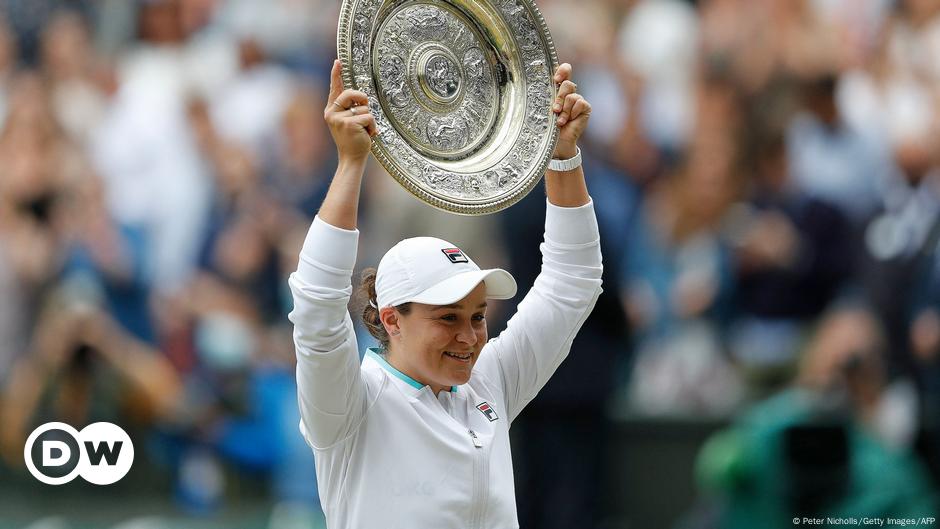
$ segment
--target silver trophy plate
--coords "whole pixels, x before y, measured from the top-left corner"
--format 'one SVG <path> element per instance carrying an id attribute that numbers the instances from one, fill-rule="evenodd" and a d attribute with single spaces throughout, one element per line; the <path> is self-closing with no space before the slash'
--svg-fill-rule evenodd
<path id="1" fill-rule="evenodd" d="M 477 215 L 499 211 L 517 202 L 537 184 L 545 170 L 558 137 L 551 107 L 557 92 L 552 76 L 557 66 L 556 51 L 546 24 L 532 0 L 344 0 L 338 25 L 338 57 L 343 63 L 344 86 L 365 92 L 380 132 L 371 146 L 373 155 L 404 188 L 432 206 L 458 214 Z"/>

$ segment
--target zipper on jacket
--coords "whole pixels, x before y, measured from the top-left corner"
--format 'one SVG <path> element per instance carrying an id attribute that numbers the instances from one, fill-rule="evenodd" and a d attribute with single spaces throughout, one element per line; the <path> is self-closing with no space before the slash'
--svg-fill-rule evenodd
<path id="1" fill-rule="evenodd" d="M 486 502 L 488 491 L 488 485 L 487 452 L 483 447 L 482 441 L 471 428 L 468 432 L 474 445 L 477 449 L 474 454 L 473 489 L 472 488 L 471 510 L 470 529 L 476 529 L 482 528 L 485 520 Z"/>
<path id="2" fill-rule="evenodd" d="M 468 430 L 469 433 L 472 439 L 473 445 L 477 448 L 482 448 L 482 442 L 473 430 Z"/>

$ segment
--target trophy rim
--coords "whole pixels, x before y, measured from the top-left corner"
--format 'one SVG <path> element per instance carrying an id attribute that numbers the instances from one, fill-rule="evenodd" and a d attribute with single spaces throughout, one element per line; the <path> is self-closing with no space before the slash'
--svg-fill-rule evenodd
<path id="1" fill-rule="evenodd" d="M 418 199 L 440 210 L 460 215 L 471 216 L 485 215 L 495 213 L 514 205 L 530 193 L 537 185 L 545 174 L 558 140 L 559 129 L 553 118 L 549 124 L 549 140 L 523 184 L 518 185 L 512 190 L 496 197 L 482 200 L 477 203 L 446 199 L 429 192 L 417 185 L 409 174 L 399 168 L 379 136 L 372 139 L 371 153 L 380 164 L 401 186 Z M 352 23 L 352 11 L 362 0 L 343 0 L 340 11 L 337 35 L 337 58 L 342 62 L 342 75 L 344 86 L 348 88 L 356 85 L 351 66 L 350 48 L 345 45 L 349 40 Z M 544 40 L 545 50 L 550 60 L 549 80 L 552 91 L 552 102 L 557 95 L 558 87 L 552 76 L 559 66 L 556 47 L 544 17 L 533 0 L 516 0 L 525 6 L 533 16 L 537 25 L 537 30 Z M 492 0 L 472 0 L 478 3 L 493 5 Z M 449 0 L 438 0 L 445 3 L 453 5 Z M 373 110 L 384 113 L 384 109 L 378 108 Z M 391 0 L 381 0 L 381 6 Z M 392 127 L 395 135 L 402 135 Z"/>

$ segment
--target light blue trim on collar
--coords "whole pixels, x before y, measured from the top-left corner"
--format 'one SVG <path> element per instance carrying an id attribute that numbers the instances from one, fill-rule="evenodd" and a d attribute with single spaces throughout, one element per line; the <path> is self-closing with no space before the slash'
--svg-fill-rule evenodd
<path id="1" fill-rule="evenodd" d="M 419 390 L 426 386 L 403 373 L 387 362 L 382 353 L 380 348 L 368 348 L 366 354 L 369 357 L 373 359 L 384 368 L 403 381 L 415 388 Z M 452 386 L 450 390 L 451 393 L 457 393 L 457 386 Z"/>

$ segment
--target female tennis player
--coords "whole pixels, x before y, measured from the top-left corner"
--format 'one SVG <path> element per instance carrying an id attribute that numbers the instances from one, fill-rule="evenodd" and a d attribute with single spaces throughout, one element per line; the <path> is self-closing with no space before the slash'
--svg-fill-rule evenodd
<path id="1" fill-rule="evenodd" d="M 568 353 L 573 338 L 592 309 L 601 290 L 602 266 L 597 223 L 580 164 L 577 142 L 587 124 L 592 107 L 576 91 L 569 64 L 560 65 L 553 78 L 560 88 L 553 108 L 560 131 L 552 165 L 546 174 L 547 208 L 542 271 L 503 333 L 488 342 L 485 300 L 511 298 L 517 289 L 513 276 L 501 269 L 482 270 L 455 245 L 429 236 L 402 240 L 383 256 L 375 273 L 365 272 L 360 288 L 370 299 L 362 318 L 383 347 L 368 350 L 362 363 L 348 308 L 358 241 L 357 214 L 363 172 L 376 128 L 365 93 L 344 89 L 339 60 L 333 64 L 328 102 L 324 114 L 339 153 L 338 169 L 303 246 L 297 271 L 289 278 L 295 304 L 291 315 L 298 362 L 297 375 L 302 434 L 315 453 L 321 503 L 330 529 L 417 529 L 518 528 L 508 430 L 511 422 L 543 386 Z"/>

